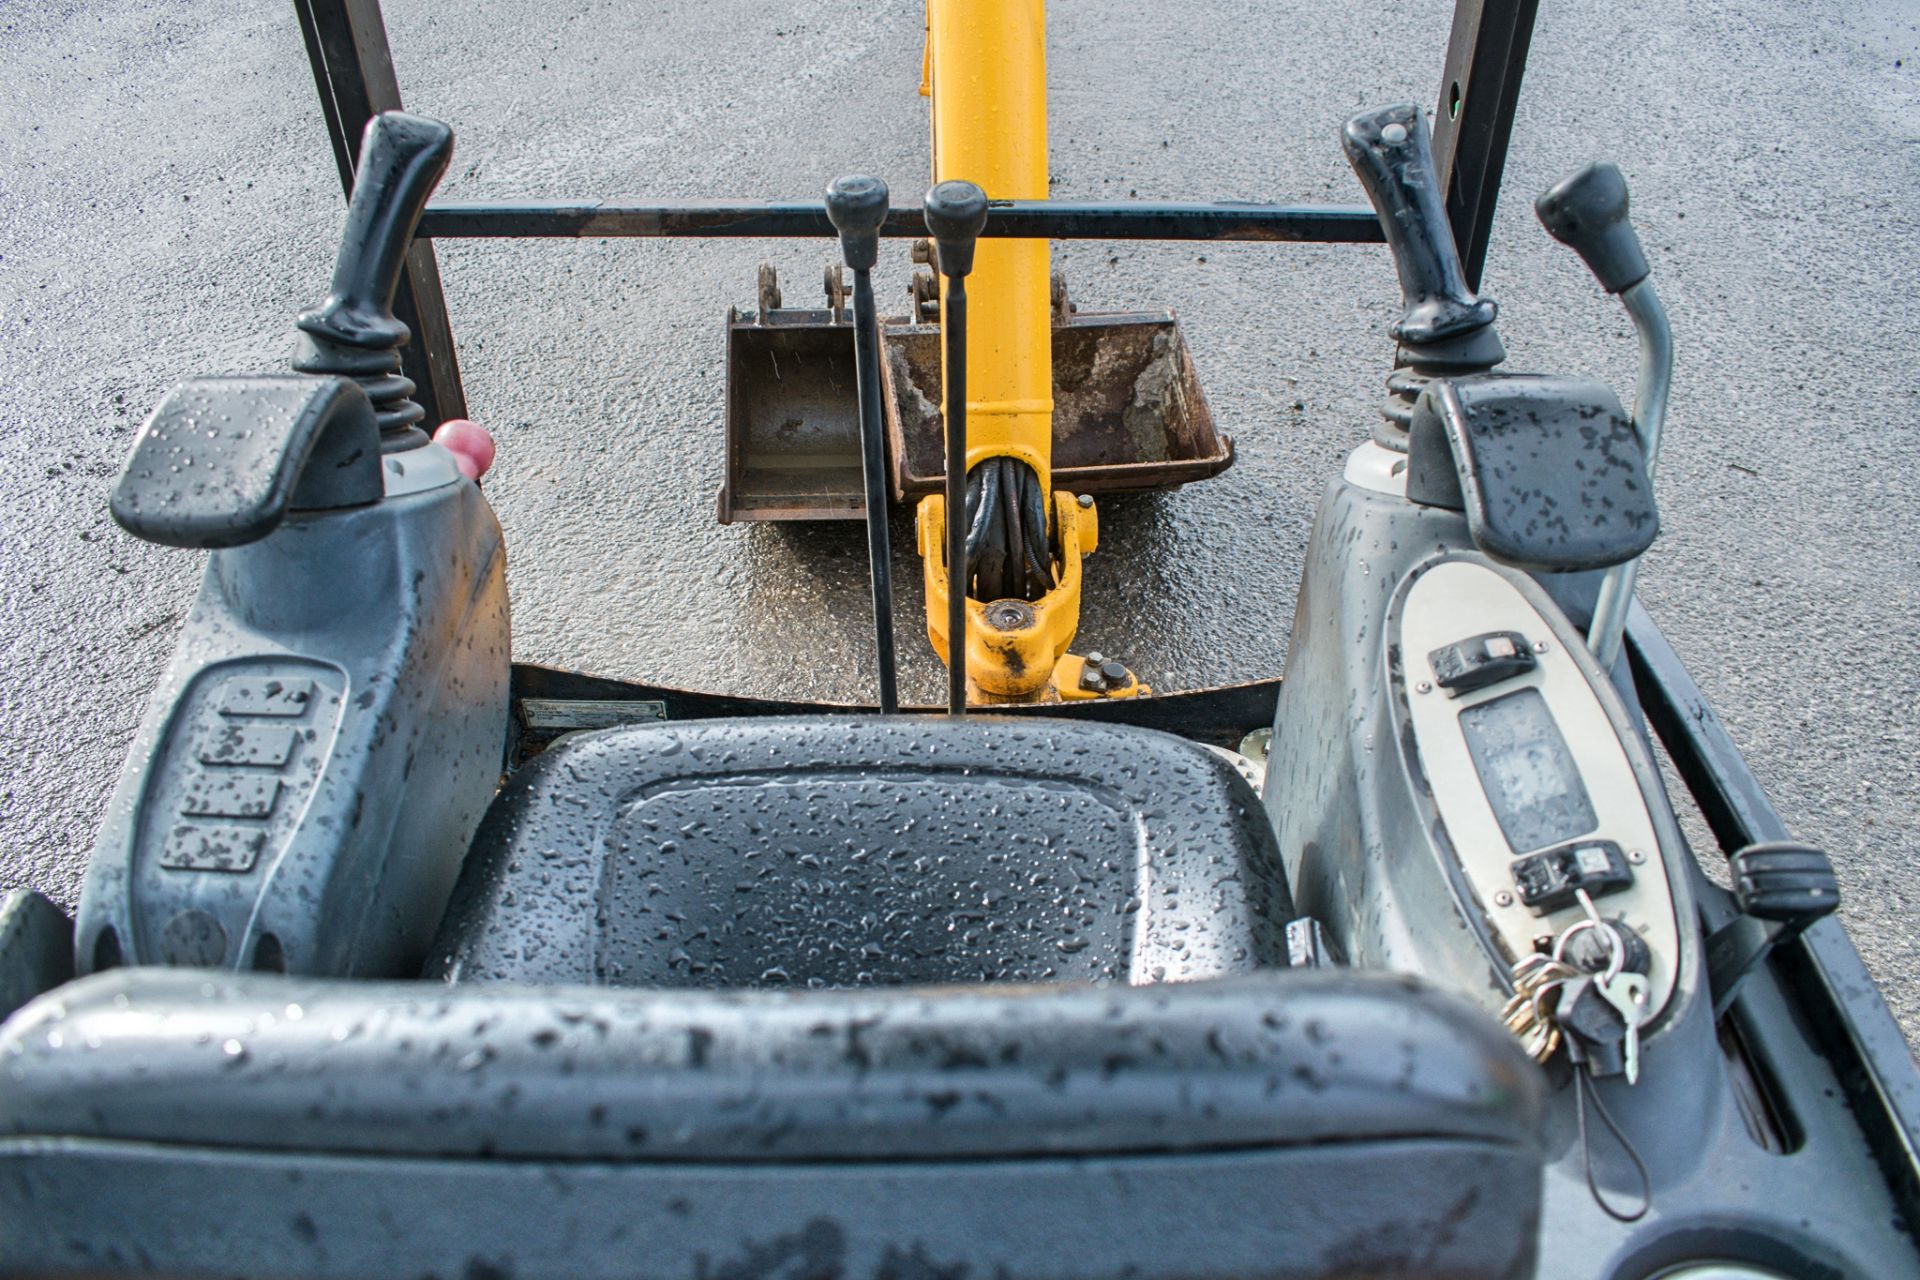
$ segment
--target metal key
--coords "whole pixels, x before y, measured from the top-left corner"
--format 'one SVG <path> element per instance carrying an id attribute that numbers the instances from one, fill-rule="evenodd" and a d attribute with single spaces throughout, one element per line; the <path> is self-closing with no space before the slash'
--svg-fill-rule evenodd
<path id="1" fill-rule="evenodd" d="M 1639 1027 L 1645 1016 L 1650 985 L 1645 975 L 1629 971 L 1623 971 L 1609 978 L 1601 977 L 1594 984 L 1601 994 L 1620 1014 L 1627 1027 L 1624 1044 L 1625 1074 L 1629 1086 L 1636 1084 L 1639 1070 Z"/>

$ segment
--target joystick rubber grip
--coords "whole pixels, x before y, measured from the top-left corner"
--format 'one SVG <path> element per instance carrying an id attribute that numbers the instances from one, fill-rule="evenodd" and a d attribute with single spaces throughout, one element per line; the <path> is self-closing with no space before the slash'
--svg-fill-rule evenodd
<path id="1" fill-rule="evenodd" d="M 1392 335 L 1405 344 L 1427 344 L 1483 328 L 1494 321 L 1498 307 L 1492 300 L 1478 299 L 1468 287 L 1435 172 L 1428 129 L 1421 111 L 1408 103 L 1358 115 L 1344 126 L 1342 141 L 1345 153 L 1376 211 L 1391 250 L 1402 287 L 1405 310 Z"/>
<path id="2" fill-rule="evenodd" d="M 924 205 L 924 220 L 937 246 L 939 271 L 950 277 L 963 277 L 971 272 L 976 241 L 986 223 L 988 200 L 983 190 L 971 182 L 952 180 L 936 184 L 927 194 Z"/>
<path id="3" fill-rule="evenodd" d="M 1618 294 L 1645 279 L 1650 267 L 1629 218 L 1629 195 L 1626 181 L 1618 168 L 1610 163 L 1593 163 L 1549 189 L 1534 202 L 1540 222 L 1553 237 L 1577 251 L 1607 292 Z"/>
<path id="4" fill-rule="evenodd" d="M 889 190 L 884 180 L 863 174 L 838 177 L 830 184 L 825 199 L 827 215 L 839 234 L 846 266 L 855 271 L 869 270 L 877 263 L 878 233 L 889 209 Z"/>
<path id="5" fill-rule="evenodd" d="M 391 306 L 407 251 L 425 205 L 449 163 L 453 145 L 453 130 L 443 122 L 399 112 L 384 112 L 368 123 L 328 299 L 318 308 L 299 317 L 298 328 L 318 337 L 355 347 L 384 350 L 404 345 L 409 336 L 406 326 L 393 315 Z"/>

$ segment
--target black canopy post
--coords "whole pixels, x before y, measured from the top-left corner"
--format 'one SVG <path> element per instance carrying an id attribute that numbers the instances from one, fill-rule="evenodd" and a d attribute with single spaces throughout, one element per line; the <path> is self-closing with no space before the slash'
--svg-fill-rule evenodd
<path id="1" fill-rule="evenodd" d="M 345 193 L 351 198 L 362 139 L 367 123 L 380 112 L 401 109 L 402 104 L 378 0 L 293 0 Z M 392 309 L 413 335 L 400 352 L 403 374 L 417 385 L 412 399 L 423 407 L 427 428 L 468 414 L 433 245 L 423 236 L 410 245 Z"/>
<path id="2" fill-rule="evenodd" d="M 1497 198 L 1539 0 L 1457 0 L 1432 137 L 1436 169 L 1469 289 L 1479 291 Z"/>

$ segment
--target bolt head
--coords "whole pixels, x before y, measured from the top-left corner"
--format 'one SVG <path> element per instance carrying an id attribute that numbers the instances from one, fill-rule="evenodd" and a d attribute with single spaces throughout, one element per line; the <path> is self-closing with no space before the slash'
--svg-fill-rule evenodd
<path id="1" fill-rule="evenodd" d="M 1430 693 L 1433 687 L 1431 682 L 1422 680 L 1415 685 L 1415 692 L 1422 695 Z"/>
<path id="2" fill-rule="evenodd" d="M 1550 647 L 1549 642 L 1543 640 L 1535 642 L 1532 647 L 1536 654 L 1543 654 L 1549 651 Z"/>
<path id="3" fill-rule="evenodd" d="M 1105 680 L 1114 685 L 1124 685 L 1129 677 L 1129 672 L 1124 665 L 1116 661 L 1106 661 L 1100 668 L 1101 674 Z"/>
<path id="4" fill-rule="evenodd" d="M 1644 850 L 1634 849 L 1627 852 L 1627 858 L 1630 863 L 1637 865 L 1644 864 L 1647 860 L 1647 855 Z"/>
<path id="5" fill-rule="evenodd" d="M 1515 903 L 1514 895 L 1510 892 L 1502 890 L 1496 893 L 1494 897 L 1495 905 L 1503 908 L 1510 907 Z"/>
<path id="6" fill-rule="evenodd" d="M 996 630 L 1004 632 L 1027 629 L 1037 625 L 1037 615 L 1030 604 L 1016 599 L 1004 599 L 991 602 L 983 611 L 985 623 Z"/>

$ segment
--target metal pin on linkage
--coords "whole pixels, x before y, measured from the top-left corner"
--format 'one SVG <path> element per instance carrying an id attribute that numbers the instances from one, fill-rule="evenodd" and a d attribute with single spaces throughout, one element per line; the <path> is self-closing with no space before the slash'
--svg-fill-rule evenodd
<path id="1" fill-rule="evenodd" d="M 856 381 L 874 616 L 880 712 L 889 715 L 898 710 L 897 676 L 892 621 L 892 592 L 880 378 L 880 342 L 870 273 L 877 260 L 878 230 L 888 212 L 889 192 L 883 180 L 868 176 L 848 176 L 835 179 L 824 198 L 828 215 L 839 233 L 845 265 L 853 271 L 853 308 Z"/>
<path id="2" fill-rule="evenodd" d="M 965 181 L 945 181 L 930 189 L 924 204 L 925 221 L 936 246 L 936 264 L 947 280 L 942 323 L 946 371 L 945 404 L 946 431 L 945 522 L 949 601 L 947 648 L 949 672 L 949 715 L 964 715 L 967 695 L 966 660 L 967 581 L 964 513 L 967 470 L 966 383 L 966 306 L 965 277 L 971 272 L 976 241 L 986 223 L 988 199 L 979 186 Z"/>

